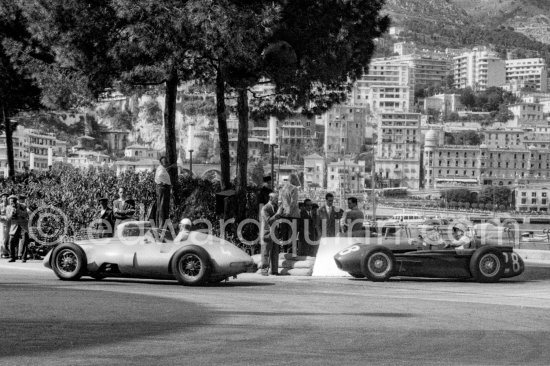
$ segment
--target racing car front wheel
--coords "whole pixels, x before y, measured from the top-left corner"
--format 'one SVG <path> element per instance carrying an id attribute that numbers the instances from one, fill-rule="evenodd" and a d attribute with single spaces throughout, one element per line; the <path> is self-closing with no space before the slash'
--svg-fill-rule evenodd
<path id="1" fill-rule="evenodd" d="M 59 245 L 55 248 L 52 257 L 51 265 L 54 272 L 60 280 L 78 280 L 82 275 L 85 268 L 86 258 L 84 251 L 78 246 L 71 243 Z"/>
<path id="2" fill-rule="evenodd" d="M 178 253 L 175 256 L 172 262 L 172 271 L 179 283 L 188 286 L 195 286 L 205 284 L 209 279 L 211 272 L 210 257 L 206 250 L 198 246 L 193 245 L 183 249 Z"/>
<path id="3" fill-rule="evenodd" d="M 474 252 L 470 261 L 470 269 L 473 279 L 479 282 L 490 283 L 499 281 L 504 271 L 504 258 L 502 253 L 498 249 L 490 247 L 483 247 Z"/>
<path id="4" fill-rule="evenodd" d="M 395 259 L 393 253 L 388 248 L 381 246 L 374 246 L 366 252 L 363 260 L 361 264 L 361 269 L 365 277 L 372 281 L 387 281 L 391 276 L 395 267 Z"/>

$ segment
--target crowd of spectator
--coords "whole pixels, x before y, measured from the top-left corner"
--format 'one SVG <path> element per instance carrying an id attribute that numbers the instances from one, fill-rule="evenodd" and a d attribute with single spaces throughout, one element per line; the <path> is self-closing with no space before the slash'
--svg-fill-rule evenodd
<path id="1" fill-rule="evenodd" d="M 29 236 L 29 217 L 30 211 L 27 205 L 26 199 L 26 195 L 22 194 L 10 194 L 6 192 L 2 192 L 0 202 L 0 243 L 2 244 L 1 253 L 2 258 L 10 259 L 8 262 L 15 262 L 20 259 L 23 263 L 27 261 L 28 256 Z"/>
<path id="2" fill-rule="evenodd" d="M 348 197 L 347 202 L 347 211 L 334 206 L 334 197 L 333 193 L 327 193 L 323 202 L 316 203 L 307 198 L 300 202 L 298 196 L 299 179 L 295 174 L 291 174 L 282 187 L 275 191 L 269 188 L 270 177 L 264 178 L 264 184 L 258 192 L 258 201 L 261 206 L 260 215 L 261 234 L 260 239 L 262 261 L 260 267 L 263 275 L 278 275 L 279 250 L 287 251 L 298 256 L 316 256 L 320 239 L 324 237 L 332 237 L 343 235 L 356 237 L 365 236 L 363 211 L 359 209 L 357 197 Z"/>

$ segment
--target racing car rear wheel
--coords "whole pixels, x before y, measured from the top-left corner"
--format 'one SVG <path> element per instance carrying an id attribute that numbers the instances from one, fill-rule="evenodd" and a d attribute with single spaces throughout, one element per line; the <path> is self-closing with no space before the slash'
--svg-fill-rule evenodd
<path id="1" fill-rule="evenodd" d="M 387 281 L 391 276 L 395 267 L 395 259 L 393 253 L 388 248 L 381 246 L 375 246 L 366 252 L 363 260 L 361 264 L 361 269 L 365 277 L 372 281 Z"/>
<path id="2" fill-rule="evenodd" d="M 483 247 L 475 251 L 470 261 L 470 270 L 473 278 L 477 281 L 486 283 L 497 282 L 501 278 L 504 271 L 504 258 L 502 253 L 497 249 L 489 247 Z"/>
<path id="3" fill-rule="evenodd" d="M 60 280 L 78 280 L 83 274 L 86 263 L 86 257 L 84 251 L 78 246 L 71 243 L 63 244 L 56 247 L 53 252 L 51 264 L 54 272 Z"/>
<path id="4" fill-rule="evenodd" d="M 209 280 L 211 272 L 210 257 L 206 250 L 201 247 L 192 245 L 183 249 L 178 253 L 177 253 L 172 262 L 172 271 L 179 283 L 188 286 L 195 286 L 204 284 Z"/>

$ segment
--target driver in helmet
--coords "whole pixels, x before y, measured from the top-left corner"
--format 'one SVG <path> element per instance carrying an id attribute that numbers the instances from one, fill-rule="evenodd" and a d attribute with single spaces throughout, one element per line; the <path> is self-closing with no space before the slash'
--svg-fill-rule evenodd
<path id="1" fill-rule="evenodd" d="M 179 230 L 180 230 L 178 234 L 174 240 L 174 242 L 178 242 L 187 240 L 188 237 L 191 230 L 192 224 L 191 220 L 187 218 L 184 218 L 180 221 L 179 226 Z"/>
<path id="2" fill-rule="evenodd" d="M 470 248 L 472 239 L 468 236 L 467 236 L 463 228 L 456 226 L 452 227 L 452 233 L 453 239 L 445 242 L 445 248 L 464 249 Z"/>

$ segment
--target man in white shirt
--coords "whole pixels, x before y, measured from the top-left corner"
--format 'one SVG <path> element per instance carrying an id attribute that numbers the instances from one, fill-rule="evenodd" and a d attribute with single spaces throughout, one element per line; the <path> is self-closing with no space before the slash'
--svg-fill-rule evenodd
<path id="1" fill-rule="evenodd" d="M 156 170 L 155 179 L 157 200 L 156 205 L 156 222 L 158 227 L 162 228 L 165 221 L 169 219 L 170 200 L 171 182 L 169 174 L 167 170 L 168 168 L 168 162 L 165 156 L 163 156 L 159 159 L 160 163 Z"/>

